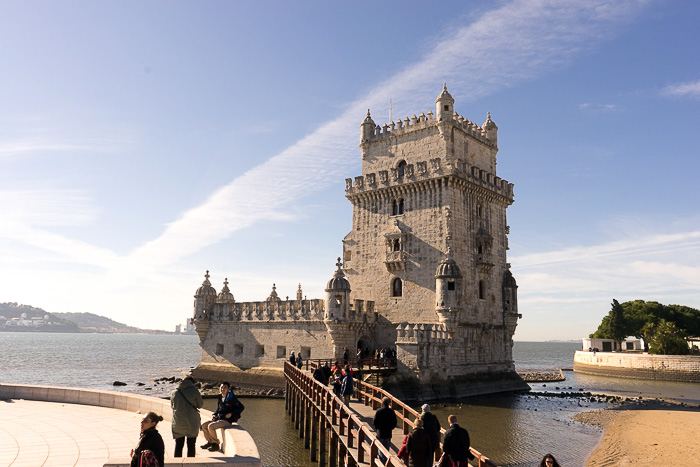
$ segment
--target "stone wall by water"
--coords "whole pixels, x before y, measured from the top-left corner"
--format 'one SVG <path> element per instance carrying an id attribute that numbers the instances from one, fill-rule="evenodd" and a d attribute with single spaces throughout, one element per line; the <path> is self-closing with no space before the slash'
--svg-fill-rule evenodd
<path id="1" fill-rule="evenodd" d="M 700 356 L 683 356 L 617 353 L 576 351 L 574 358 L 574 371 L 591 375 L 667 381 L 700 382 Z"/>

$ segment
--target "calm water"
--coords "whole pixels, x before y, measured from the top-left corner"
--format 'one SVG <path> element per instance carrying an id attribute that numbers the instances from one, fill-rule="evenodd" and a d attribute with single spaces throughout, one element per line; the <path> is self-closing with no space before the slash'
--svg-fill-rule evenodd
<path id="1" fill-rule="evenodd" d="M 684 383 L 662 383 L 587 376 L 567 371 L 564 383 L 532 384 L 534 394 L 493 396 L 470 398 L 451 404 L 433 404 L 433 409 L 444 425 L 448 414 L 456 413 L 470 432 L 473 446 L 504 466 L 534 466 L 544 453 L 551 451 L 567 467 L 584 465 L 585 459 L 600 441 L 601 433 L 598 429 L 572 421 L 572 414 L 605 406 L 574 399 L 538 397 L 536 392 L 573 390 L 672 398 L 700 403 L 700 385 Z M 168 394 L 172 385 L 154 385 L 153 380 L 159 377 L 181 375 L 199 362 L 201 353 L 196 336 L 14 333 L 0 333 L 0 382 L 70 386 L 149 393 L 156 395 Z M 313 467 L 309 455 L 285 414 L 283 400 L 245 399 L 246 409 L 240 423 L 255 437 L 265 466 L 288 466 Z M 573 352 L 581 347 L 579 343 L 541 343 L 515 342 L 514 357 L 518 370 L 548 370 L 573 367 Z M 125 381 L 128 385 L 122 388 L 112 387 L 113 380 Z M 136 387 L 137 382 L 147 383 L 143 388 Z"/>

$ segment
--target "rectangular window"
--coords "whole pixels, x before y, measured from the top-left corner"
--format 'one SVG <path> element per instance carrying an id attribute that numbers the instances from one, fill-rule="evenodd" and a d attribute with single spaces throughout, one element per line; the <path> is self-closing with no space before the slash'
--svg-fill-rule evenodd
<path id="1" fill-rule="evenodd" d="M 241 356 L 243 353 L 243 345 L 241 344 L 235 344 L 234 347 L 234 355 L 237 356 Z"/>
<path id="2" fill-rule="evenodd" d="M 286 346 L 277 346 L 277 358 L 286 358 Z"/>
<path id="3" fill-rule="evenodd" d="M 215 354 L 220 356 L 223 355 L 224 351 L 224 345 L 220 343 L 217 343 L 216 345 Z"/>
<path id="4" fill-rule="evenodd" d="M 453 281 L 448 281 L 447 286 L 447 290 L 453 291 L 454 289 L 455 291 L 455 282 Z"/>
<path id="5" fill-rule="evenodd" d="M 308 360 L 309 359 L 311 355 L 311 351 L 310 347 L 304 347 L 302 346 L 300 350 L 300 353 L 302 357 L 304 360 Z"/>
<path id="6" fill-rule="evenodd" d="M 264 350 L 264 345 L 257 345 L 256 352 L 256 356 L 259 357 L 263 357 L 265 353 Z"/>

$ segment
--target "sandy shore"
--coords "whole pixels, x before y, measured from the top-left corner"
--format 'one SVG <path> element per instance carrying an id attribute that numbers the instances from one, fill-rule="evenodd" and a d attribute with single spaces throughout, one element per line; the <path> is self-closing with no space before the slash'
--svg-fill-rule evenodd
<path id="1" fill-rule="evenodd" d="M 578 421 L 599 426 L 604 429 L 602 441 L 587 460 L 587 467 L 621 466 L 634 465 L 638 466 L 665 465 L 694 465 L 700 458 L 700 444 L 697 439 L 700 434 L 700 408 L 680 405 L 661 401 L 645 401 L 615 408 L 585 413 L 574 416 Z"/>

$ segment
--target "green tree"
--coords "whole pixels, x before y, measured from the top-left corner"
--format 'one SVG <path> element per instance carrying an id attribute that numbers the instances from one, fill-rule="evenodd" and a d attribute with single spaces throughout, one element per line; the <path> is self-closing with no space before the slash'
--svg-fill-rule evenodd
<path id="1" fill-rule="evenodd" d="M 653 336 L 649 345 L 651 353 L 655 354 L 670 355 L 684 355 L 690 353 L 688 345 L 684 337 L 685 332 L 677 327 L 675 323 L 662 319 L 657 323 L 648 323 L 647 328 L 647 332 Z"/>
<path id="2" fill-rule="evenodd" d="M 616 299 L 613 299 L 612 306 L 609 316 L 609 328 L 610 338 L 613 339 L 619 343 L 628 335 L 625 325 L 625 320 L 623 308 Z"/>

